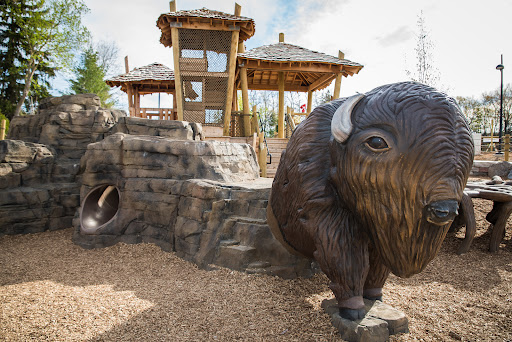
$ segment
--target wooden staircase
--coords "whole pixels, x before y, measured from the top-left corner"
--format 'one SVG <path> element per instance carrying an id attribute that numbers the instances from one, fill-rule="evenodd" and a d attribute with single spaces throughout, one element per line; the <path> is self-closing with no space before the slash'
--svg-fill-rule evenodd
<path id="1" fill-rule="evenodd" d="M 289 139 L 283 138 L 266 138 L 269 153 L 271 154 L 271 158 L 267 155 L 267 163 L 271 161 L 271 164 L 267 164 L 267 177 L 272 178 L 274 177 L 278 167 L 282 152 L 286 147 Z"/>

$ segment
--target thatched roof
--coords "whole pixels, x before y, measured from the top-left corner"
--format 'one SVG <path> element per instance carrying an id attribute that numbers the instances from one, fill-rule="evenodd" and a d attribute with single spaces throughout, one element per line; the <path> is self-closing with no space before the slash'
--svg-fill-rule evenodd
<path id="1" fill-rule="evenodd" d="M 175 80 L 174 71 L 162 64 L 154 63 L 149 65 L 134 69 L 128 73 L 122 74 L 111 78 L 105 81 L 107 84 L 112 87 L 120 86 L 122 90 L 126 92 L 126 88 L 128 84 L 136 86 L 139 88 L 141 93 L 160 92 L 166 92 L 174 89 L 175 85 L 174 80 Z"/>
<path id="2" fill-rule="evenodd" d="M 342 59 L 319 52 L 310 50 L 296 45 L 281 42 L 276 44 L 264 46 L 252 49 L 246 52 L 238 54 L 238 67 L 247 67 L 249 89 L 260 90 L 278 90 L 278 72 L 285 72 L 285 90 L 290 91 L 313 91 L 322 89 L 328 86 L 335 78 L 336 74 L 340 73 L 345 77 L 357 74 L 364 66 L 346 59 Z"/>
<path id="3" fill-rule="evenodd" d="M 194 10 L 184 10 L 162 14 L 157 21 L 157 26 L 161 29 L 162 33 L 160 41 L 163 45 L 168 47 L 172 46 L 171 27 L 175 27 L 199 29 L 224 30 L 227 31 L 240 30 L 239 39 L 240 42 L 244 41 L 253 36 L 255 31 L 255 24 L 253 19 L 213 10 L 203 8 Z"/>

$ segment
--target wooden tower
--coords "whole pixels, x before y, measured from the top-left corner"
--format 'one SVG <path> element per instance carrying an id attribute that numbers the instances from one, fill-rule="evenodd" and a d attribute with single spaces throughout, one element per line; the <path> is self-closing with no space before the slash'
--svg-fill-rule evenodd
<path id="1" fill-rule="evenodd" d="M 176 1 L 171 1 L 170 6 L 171 12 L 160 16 L 156 24 L 162 30 L 161 43 L 173 48 L 174 69 L 177 105 L 177 119 L 181 120 L 202 123 L 203 125 L 222 126 L 224 135 L 229 135 L 233 95 L 236 91 L 235 85 L 235 76 L 238 48 L 239 43 L 245 41 L 253 35 L 255 30 L 253 19 L 240 16 L 241 7 L 235 3 L 235 15 L 207 9 L 176 11 Z"/>

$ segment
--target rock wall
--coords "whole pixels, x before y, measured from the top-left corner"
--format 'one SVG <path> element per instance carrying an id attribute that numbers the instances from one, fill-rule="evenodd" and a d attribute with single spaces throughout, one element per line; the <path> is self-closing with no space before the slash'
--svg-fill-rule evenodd
<path id="1" fill-rule="evenodd" d="M 136 136 L 117 133 L 100 142 L 89 145 L 88 150 L 82 160 L 82 205 L 75 220 L 74 242 L 86 248 L 104 247 L 120 242 L 133 243 L 148 242 L 155 243 L 168 251 L 174 251 L 181 257 L 205 268 L 212 264 L 248 272 L 273 274 L 285 277 L 307 276 L 311 274 L 311 266 L 308 260 L 290 255 L 272 235 L 266 223 L 266 208 L 271 185 L 271 179 L 259 179 L 255 152 L 249 145 L 210 141 L 190 141 L 176 140 L 162 137 Z M 118 192 L 112 205 L 116 207 L 116 211 L 92 228 L 83 222 L 103 217 L 103 209 L 97 204 L 99 195 L 110 186 L 114 187 Z M 98 191 L 93 203 L 89 204 L 88 198 Z"/>
<path id="2" fill-rule="evenodd" d="M 118 110 L 103 109 L 99 107 L 100 101 L 95 94 L 85 94 L 42 99 L 38 115 L 14 117 L 11 122 L 8 139 L 0 142 L 0 214 L 0 234 L 11 234 L 41 232 L 50 229 L 70 228 L 79 202 L 80 184 L 77 178 L 80 168 L 80 159 L 85 152 L 89 143 L 102 140 L 125 113 Z"/>
<path id="3" fill-rule="evenodd" d="M 14 140 L 2 140 L 0 144 L 0 234 L 8 234 L 31 233 L 66 228 L 70 227 L 76 210 L 79 205 L 79 186 L 75 183 L 55 183 L 54 171 L 56 167 L 55 162 L 55 153 L 52 149 L 45 145 Z"/>

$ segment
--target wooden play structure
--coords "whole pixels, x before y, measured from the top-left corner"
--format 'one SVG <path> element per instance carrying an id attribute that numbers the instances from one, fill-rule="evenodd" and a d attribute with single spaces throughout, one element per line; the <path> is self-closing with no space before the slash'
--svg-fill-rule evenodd
<path id="1" fill-rule="evenodd" d="M 176 11 L 176 1 L 170 1 L 170 12 L 160 15 L 156 24 L 162 32 L 160 42 L 167 47 L 172 47 L 174 70 L 156 63 L 130 71 L 125 59 L 126 73 L 107 80 L 110 86 L 120 86 L 128 95 L 130 116 L 164 120 L 180 120 L 202 123 L 207 138 L 225 140 L 234 137 L 245 137 L 247 142 L 253 142 L 260 154 L 260 163 L 263 176 L 266 168 L 268 149 L 273 153 L 269 169 L 276 170 L 281 152 L 287 144 L 287 138 L 295 128 L 290 109 L 285 113 L 284 91 L 304 92 L 308 93 L 307 110 L 301 115 L 308 115 L 312 109 L 313 92 L 327 87 L 335 80 L 333 99 L 340 97 L 342 77 L 354 76 L 362 69 L 362 65 L 346 59 L 342 51 L 335 57 L 284 42 L 284 33 L 279 34 L 279 43 L 259 47 L 245 51 L 244 42 L 255 34 L 255 24 L 253 19 L 241 16 L 241 5 L 235 4 L 234 14 L 205 9 Z M 258 123 L 257 110 L 249 105 L 249 90 L 279 91 L 278 130 L 277 137 L 264 137 Z M 160 92 L 173 94 L 173 108 L 140 108 L 140 95 Z M 241 91 L 242 104 L 239 109 L 237 90 Z"/>
<path id="2" fill-rule="evenodd" d="M 121 90 L 128 94 L 129 114 L 132 117 L 138 117 L 152 119 L 155 117 L 161 120 L 177 120 L 176 109 L 176 105 L 172 106 L 175 108 L 140 108 L 140 96 L 143 95 L 157 93 L 164 93 L 173 94 L 174 103 L 176 99 L 175 78 L 173 70 L 161 64 L 155 63 L 129 71 L 128 60 L 126 56 L 125 61 L 126 74 L 116 76 L 106 81 L 107 84 L 112 87 L 121 87 Z"/>

